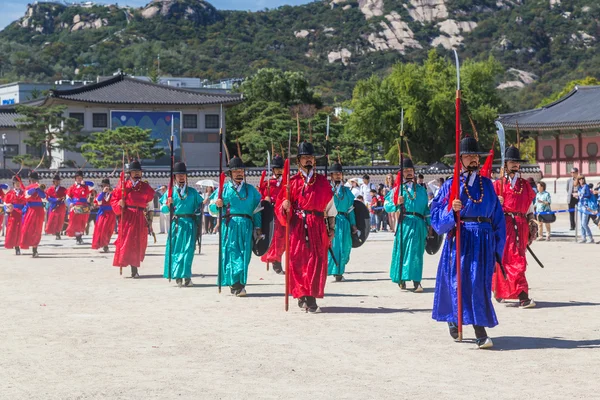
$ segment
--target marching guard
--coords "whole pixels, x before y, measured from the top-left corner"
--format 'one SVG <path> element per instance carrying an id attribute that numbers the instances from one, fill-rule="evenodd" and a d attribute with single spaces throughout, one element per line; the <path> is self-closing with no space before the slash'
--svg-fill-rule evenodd
<path id="1" fill-rule="evenodd" d="M 9 216 L 6 224 L 5 239 L 4 247 L 7 249 L 15 248 L 15 254 L 20 255 L 21 222 L 22 224 L 23 210 L 26 202 L 22 188 L 22 183 L 20 178 L 17 173 L 12 179 L 13 187 L 5 196 L 4 201 L 6 214 Z"/>
<path id="2" fill-rule="evenodd" d="M 222 191 L 222 198 L 218 198 L 218 190 L 212 193 L 209 208 L 211 215 L 217 216 L 221 207 L 225 210 L 221 227 L 222 233 L 222 263 L 219 267 L 221 271 L 221 285 L 230 287 L 231 294 L 240 297 L 245 297 L 249 263 L 251 258 L 254 240 L 261 236 L 262 219 L 259 207 L 261 200 L 261 196 L 257 189 L 245 182 L 245 166 L 240 158 L 233 156 L 228 165 L 230 181 L 224 184 Z"/>
<path id="3" fill-rule="evenodd" d="M 453 200 L 449 210 L 448 206 L 453 178 L 446 181 L 431 204 L 431 221 L 434 228 L 439 234 L 447 233 L 438 268 L 432 316 L 434 320 L 448 322 L 451 337 L 459 339 L 457 310 L 456 251 L 455 236 L 456 224 L 454 212 L 460 212 L 462 302 L 462 319 L 465 324 L 474 325 L 477 347 L 482 348 L 491 348 L 494 342 L 488 337 L 485 327 L 495 327 L 498 323 L 492 302 L 491 289 L 496 260 L 500 260 L 503 254 L 506 235 L 506 225 L 503 211 L 490 179 L 483 177 L 478 173 L 480 156 L 489 155 L 480 151 L 475 138 L 467 137 L 460 141 L 460 161 L 462 168 L 460 179 L 459 199 Z"/>
<path id="4" fill-rule="evenodd" d="M 148 203 L 154 199 L 154 191 L 148 183 L 142 181 L 142 168 L 139 161 L 132 161 L 129 165 L 128 171 L 130 179 L 120 182 L 113 192 L 110 200 L 113 211 L 120 216 L 118 235 L 115 245 L 115 254 L 113 260 L 113 266 L 121 268 L 131 266 L 131 277 L 135 279 L 139 278 L 138 269 L 145 257 L 149 232 L 146 214 Z"/>
<path id="5" fill-rule="evenodd" d="M 493 281 L 493 291 L 497 300 L 502 301 L 506 299 L 519 299 L 519 308 L 532 308 L 537 305 L 529 296 L 529 289 L 526 277 L 527 261 L 526 255 L 527 247 L 537 235 L 537 225 L 534 218 L 533 207 L 533 200 L 536 196 L 530 184 L 524 179 L 520 177 L 520 163 L 525 161 L 520 158 L 520 152 L 518 148 L 511 146 L 505 150 L 505 170 L 508 175 L 506 179 L 499 179 L 494 182 L 494 187 L 504 211 L 506 226 L 506 241 L 502 262 L 507 276 L 505 280 L 498 266 Z M 513 302 L 506 305 L 514 305 Z"/>
<path id="6" fill-rule="evenodd" d="M 45 191 L 45 186 L 39 184 L 39 174 L 33 170 L 29 176 L 29 185 L 24 190 L 24 195 L 26 203 L 23 213 L 24 213 L 21 229 L 20 249 L 27 249 L 32 246 L 32 257 L 38 258 L 38 247 L 41 240 L 45 216 L 45 208 L 42 201 L 46 196 Z"/>
<path id="7" fill-rule="evenodd" d="M 94 225 L 94 229 L 91 248 L 95 250 L 102 248 L 104 253 L 108 253 L 110 241 L 115 229 L 116 223 L 116 215 L 111 206 L 112 189 L 108 178 L 102 179 L 101 186 L 102 190 L 94 201 L 98 207 L 97 215 Z"/>
<path id="8" fill-rule="evenodd" d="M 90 208 L 88 201 L 90 190 L 94 185 L 94 183 L 90 181 L 83 181 L 83 171 L 78 170 L 75 175 L 75 183 L 67 190 L 67 194 L 69 205 L 69 221 L 66 233 L 68 237 L 76 237 L 76 244 L 83 244 L 83 240 L 82 237 L 85 231 L 85 228 L 89 218 Z"/>
<path id="9" fill-rule="evenodd" d="M 195 251 L 195 244 L 200 233 L 203 203 L 203 198 L 196 189 L 189 187 L 187 183 L 187 170 L 185 162 L 177 162 L 173 168 L 173 172 L 176 184 L 173 188 L 171 199 L 166 192 L 160 199 L 162 213 L 169 213 L 169 207 L 172 203 L 174 207 L 174 213 L 169 232 L 166 247 L 166 252 L 164 264 L 164 277 L 169 279 L 175 278 L 178 286 L 192 287 L 192 267 Z"/>
<path id="10" fill-rule="evenodd" d="M 271 244 L 267 253 L 261 257 L 261 261 L 265 263 L 272 263 L 273 269 L 277 274 L 284 274 L 283 268 L 281 262 L 283 254 L 285 250 L 285 227 L 275 218 L 274 225 L 274 231 Z M 259 186 L 260 193 L 263 199 L 270 202 L 275 209 L 279 200 L 279 195 L 282 189 L 282 180 L 284 161 L 281 156 L 275 155 L 272 160 L 273 174 L 268 181 Z"/>
<path id="11" fill-rule="evenodd" d="M 61 233 L 63 230 L 66 212 L 65 200 L 67 196 L 67 189 L 60 185 L 61 181 L 60 175 L 58 173 L 53 176 L 53 185 L 46 189 L 46 200 L 48 201 L 49 205 L 48 217 L 46 222 L 45 231 L 46 234 L 55 235 L 57 240 L 61 240 Z"/>
<path id="12" fill-rule="evenodd" d="M 331 179 L 334 202 L 337 213 L 335 225 L 335 233 L 328 256 L 328 276 L 334 276 L 334 282 L 340 282 L 346 279 L 344 277 L 345 267 L 349 261 L 352 248 L 352 235 L 358 231 L 356 224 L 356 219 L 354 211 L 354 202 L 355 198 L 350 189 L 343 184 L 343 166 L 339 163 L 335 163 L 331 169 Z"/>
<path id="13" fill-rule="evenodd" d="M 395 237 L 390 270 L 390 279 L 399 286 L 401 290 L 407 290 L 406 281 L 413 281 L 414 292 L 424 292 L 421 284 L 423 269 L 423 257 L 425 250 L 425 243 L 431 223 L 427 192 L 425 188 L 415 182 L 414 166 L 411 159 L 405 158 L 402 165 L 403 183 L 401 189 L 398 181 L 396 186 L 386 197 L 384 206 L 387 213 L 399 213 L 398 225 L 395 231 Z M 395 196 L 396 191 L 400 192 Z"/>
<path id="14" fill-rule="evenodd" d="M 317 173 L 315 169 L 316 163 L 313 145 L 305 141 L 299 144 L 297 153 L 298 173 L 290 179 L 290 200 L 286 200 L 286 191 L 282 190 L 276 211 L 278 219 L 285 226 L 290 216 L 290 242 L 289 283 L 292 296 L 298 300 L 298 307 L 312 313 L 322 312 L 316 301 L 317 298 L 323 298 L 328 269 L 328 251 L 335 233 L 335 223 L 337 212 L 334 202 L 331 187 L 326 177 Z"/>

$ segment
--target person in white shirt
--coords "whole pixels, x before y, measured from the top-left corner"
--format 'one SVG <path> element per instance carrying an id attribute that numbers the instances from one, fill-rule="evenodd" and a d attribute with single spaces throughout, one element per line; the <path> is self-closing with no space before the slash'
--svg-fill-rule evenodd
<path id="1" fill-rule="evenodd" d="M 371 183 L 370 182 L 370 176 L 365 174 L 363 177 L 363 183 L 360 187 L 360 195 L 362 195 L 365 204 L 370 204 L 372 199 L 371 189 L 372 190 L 376 190 L 375 184 Z"/>

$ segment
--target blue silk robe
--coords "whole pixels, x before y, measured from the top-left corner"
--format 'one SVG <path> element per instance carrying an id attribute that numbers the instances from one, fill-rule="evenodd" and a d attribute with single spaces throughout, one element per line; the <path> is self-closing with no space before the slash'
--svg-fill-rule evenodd
<path id="1" fill-rule="evenodd" d="M 261 196 L 256 187 L 243 183 L 239 192 L 230 181 L 224 185 L 222 197 L 224 205 L 223 209 L 222 234 L 222 245 L 221 286 L 231 286 L 238 283 L 246 286 L 248 271 L 248 267 L 252 253 L 254 228 L 261 228 L 261 214 L 256 212 L 261 201 Z M 210 197 L 211 201 L 208 209 L 212 215 L 218 216 L 219 211 L 215 203 L 218 198 L 218 189 Z M 238 214 L 227 219 L 228 214 Z"/>
<path id="2" fill-rule="evenodd" d="M 349 188 L 342 185 L 333 189 L 334 197 L 334 203 L 338 213 L 336 217 L 335 234 L 332 244 L 332 250 L 338 265 L 337 267 L 329 252 L 328 254 L 328 275 L 342 275 L 345 271 L 345 267 L 349 261 L 352 248 L 352 244 L 351 227 L 356 224 L 355 214 L 353 209 L 353 205 L 355 198 Z"/>
<path id="3" fill-rule="evenodd" d="M 461 174 L 460 198 L 464 208 L 460 212 L 461 217 L 483 217 L 491 219 L 491 223 L 463 222 L 461 230 L 461 261 L 463 324 L 492 327 L 498 324 L 492 302 L 491 287 L 495 265 L 496 253 L 501 259 L 504 249 L 506 234 L 505 220 L 502 208 L 493 187 L 491 180 L 476 175 L 468 188 L 468 192 L 475 201 L 469 199 L 464 183 L 465 177 Z M 449 196 L 453 179 L 449 179 L 444 183 L 431 205 L 431 220 L 433 228 L 440 234 L 447 234 L 438 268 L 432 316 L 434 320 L 457 323 L 456 255 L 456 246 L 454 230 L 456 225 L 453 211 L 448 209 Z M 481 203 L 476 203 L 481 197 L 481 183 L 483 187 L 483 198 Z"/>

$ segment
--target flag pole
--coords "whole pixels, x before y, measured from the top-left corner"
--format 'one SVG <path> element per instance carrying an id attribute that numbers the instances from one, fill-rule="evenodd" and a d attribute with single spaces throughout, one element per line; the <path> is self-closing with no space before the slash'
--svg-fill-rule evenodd
<path id="1" fill-rule="evenodd" d="M 460 118 L 461 91 L 460 86 L 460 66 L 457 52 L 454 50 L 457 78 L 457 85 L 455 107 L 456 114 L 455 131 L 455 139 L 456 155 L 454 177 L 453 184 L 455 188 L 455 198 L 451 200 L 460 199 L 460 171 L 461 167 L 460 152 L 461 127 Z M 460 211 L 455 212 L 456 230 L 456 273 L 457 295 L 457 314 L 458 336 L 458 341 L 462 341 L 463 335 L 462 294 L 461 256 L 461 220 Z"/>

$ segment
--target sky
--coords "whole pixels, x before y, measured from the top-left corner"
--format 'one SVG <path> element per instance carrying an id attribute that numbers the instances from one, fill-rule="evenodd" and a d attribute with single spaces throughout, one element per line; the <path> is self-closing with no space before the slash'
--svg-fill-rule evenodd
<path id="1" fill-rule="evenodd" d="M 221 0 L 207 0 L 218 9 L 229 10 L 247 10 L 254 11 L 266 8 L 275 8 L 284 5 L 299 5 L 311 2 L 313 0 Z M 12 22 L 22 17 L 26 11 L 28 3 L 32 3 L 36 0 L 0 0 L 2 12 L 0 14 L 0 30 Z M 144 6 L 152 0 L 116 0 L 112 1 L 106 0 L 96 1 L 96 2 L 109 4 L 114 3 L 139 7 Z M 73 3 L 73 0 L 68 1 Z"/>

